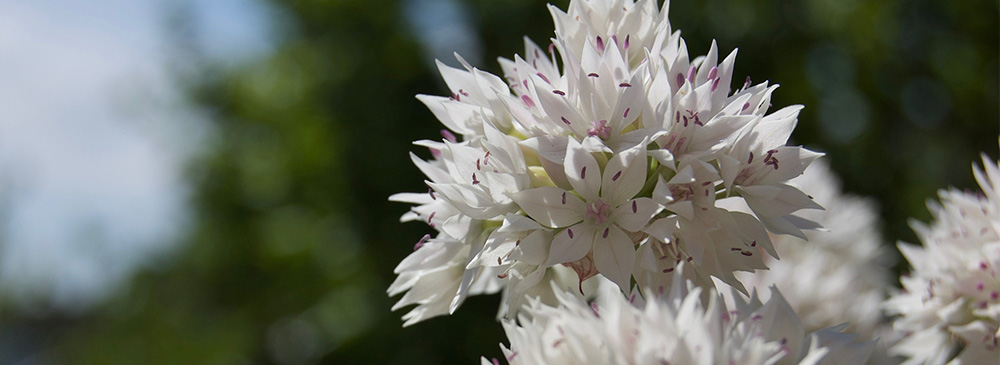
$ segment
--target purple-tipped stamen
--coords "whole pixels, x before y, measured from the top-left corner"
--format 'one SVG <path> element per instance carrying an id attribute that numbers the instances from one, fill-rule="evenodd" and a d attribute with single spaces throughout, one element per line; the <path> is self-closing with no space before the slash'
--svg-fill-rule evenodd
<path id="1" fill-rule="evenodd" d="M 605 48 L 605 46 L 603 40 L 600 36 L 597 36 L 596 38 L 596 42 L 597 48 L 599 52 L 604 52 Z"/>
<path id="2" fill-rule="evenodd" d="M 455 135 L 450 131 L 446 129 L 442 129 L 440 132 L 443 138 L 453 143 L 457 143 L 457 139 Z"/>
<path id="3" fill-rule="evenodd" d="M 535 104 L 531 98 L 526 94 L 525 94 L 521 96 L 522 101 L 530 108 L 536 107 L 535 106 Z"/>
<path id="4" fill-rule="evenodd" d="M 689 82 L 694 83 L 695 78 L 697 69 L 693 64 L 689 69 L 687 74 L 687 78 Z"/>
<path id="5" fill-rule="evenodd" d="M 609 228 L 606 228 L 603 233 L 602 237 L 605 238 L 607 238 L 609 234 Z"/>
<path id="6" fill-rule="evenodd" d="M 581 170 L 581 179 L 585 179 L 586 173 L 586 166 L 584 166 Z"/>
<path id="7" fill-rule="evenodd" d="M 619 84 L 619 87 L 631 87 L 632 85 L 628 83 L 624 82 L 623 82 Z"/>
<path id="8" fill-rule="evenodd" d="M 565 92 L 556 89 L 552 91 L 553 93 L 561 96 L 565 96 L 566 95 Z"/>
<path id="9" fill-rule="evenodd" d="M 628 114 L 630 110 L 630 107 L 628 107 L 624 110 L 623 117 L 623 118 L 627 118 Z"/>
<path id="10" fill-rule="evenodd" d="M 678 73 L 676 77 L 677 88 L 681 88 L 684 84 L 685 82 L 684 75 L 680 73 Z"/>
<path id="11" fill-rule="evenodd" d="M 596 73 L 590 73 L 589 72 L 588 77 L 592 77 L 597 78 L 600 76 Z"/>
<path id="12" fill-rule="evenodd" d="M 562 117 L 560 117 L 563 122 L 567 125 L 570 125 L 571 124 L 569 120 L 564 117 L 560 116 Z"/>
<path id="13" fill-rule="evenodd" d="M 547 77 L 543 74 L 540 72 L 536 74 L 536 75 L 540 77 L 542 80 L 551 85 L 551 83 Z"/>
<path id="14" fill-rule="evenodd" d="M 630 35 L 627 34 L 624 43 L 624 49 L 626 50 L 629 48 L 630 44 Z"/>
<path id="15" fill-rule="evenodd" d="M 716 77 L 718 72 L 718 68 L 717 66 L 713 66 L 709 71 L 707 79 L 708 78 L 709 80 L 717 78 Z"/>
<path id="16" fill-rule="evenodd" d="M 416 244 L 414 247 L 414 251 L 418 250 L 420 248 L 431 238 L 430 234 L 425 234 Z"/>
<path id="17" fill-rule="evenodd" d="M 617 181 L 617 179 L 621 176 L 622 172 L 623 171 L 619 171 L 612 177 L 612 181 Z"/>
<path id="18" fill-rule="evenodd" d="M 632 205 L 632 209 L 633 213 L 637 213 L 637 202 L 634 200 L 633 199 Z"/>
<path id="19" fill-rule="evenodd" d="M 574 237 L 574 236 L 573 232 L 571 228 L 567 228 L 567 233 L 570 239 L 573 239 Z"/>

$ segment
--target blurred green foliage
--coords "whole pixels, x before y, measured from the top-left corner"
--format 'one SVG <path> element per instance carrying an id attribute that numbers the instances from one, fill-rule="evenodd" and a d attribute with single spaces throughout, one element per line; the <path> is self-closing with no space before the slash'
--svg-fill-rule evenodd
<path id="1" fill-rule="evenodd" d="M 232 70 L 199 63 L 191 84 L 191 99 L 209 113 L 213 131 L 203 154 L 189 164 L 194 222 L 177 252 L 135 276 L 128 285 L 93 312 L 50 325 L 41 359 L 62 363 L 471 363 L 481 355 L 498 356 L 503 333 L 494 319 L 499 297 L 471 298 L 454 316 L 437 318 L 405 329 L 384 290 L 394 278 L 392 270 L 429 228 L 397 221 L 407 206 L 386 202 L 390 193 L 422 190 L 422 177 L 409 161 L 412 140 L 439 137 L 440 124 L 413 97 L 416 93 L 445 94 L 445 88 L 407 26 L 400 1 L 274 0 L 269 3 L 282 14 L 284 35 L 274 53 Z M 674 28 L 683 30 L 692 54 L 703 54 L 714 37 L 724 52 L 741 47 L 735 75 L 782 84 L 773 101 L 774 105 L 806 104 L 794 140 L 814 150 L 825 151 L 849 191 L 878 198 L 886 223 L 887 245 L 898 239 L 915 240 L 904 222 L 906 217 L 929 218 L 922 202 L 941 187 L 973 188 L 970 166 L 981 150 L 996 157 L 999 129 L 997 2 L 814 0 L 780 1 L 673 2 L 670 14 Z M 480 67 L 499 73 L 494 56 L 510 57 L 521 49 L 523 34 L 544 45 L 553 28 L 543 1 L 503 0 L 467 0 L 486 60 Z"/>

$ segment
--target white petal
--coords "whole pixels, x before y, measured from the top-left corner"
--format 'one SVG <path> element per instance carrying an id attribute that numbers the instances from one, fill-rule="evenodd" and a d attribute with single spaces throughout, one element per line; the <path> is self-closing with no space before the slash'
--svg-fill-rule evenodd
<path id="1" fill-rule="evenodd" d="M 773 217 L 778 217 L 790 214 L 800 209 L 822 209 L 822 207 L 816 203 L 807 195 L 795 187 L 783 184 L 777 184 L 775 185 L 749 186 L 741 186 L 736 189 L 746 200 L 751 209 L 758 215 Z"/>
<path id="2" fill-rule="evenodd" d="M 511 195 L 515 202 L 532 218 L 542 225 L 550 227 L 565 227 L 583 220 L 586 209 L 584 203 L 574 194 L 555 187 L 542 187 L 524 191 Z"/>
<path id="3" fill-rule="evenodd" d="M 546 267 L 561 263 L 576 261 L 586 256 L 593 246 L 596 232 L 594 226 L 586 223 L 579 223 L 560 232 L 553 238 L 548 258 L 545 265 Z"/>
<path id="4" fill-rule="evenodd" d="M 646 226 L 650 219 L 662 210 L 662 206 L 649 198 L 643 197 L 628 201 L 617 208 L 613 213 L 610 220 L 626 231 L 631 232 L 637 232 Z"/>
<path id="5" fill-rule="evenodd" d="M 646 178 L 647 165 L 645 144 L 641 144 L 633 148 L 622 152 L 612 157 L 604 169 L 601 198 L 608 204 L 615 207 L 634 197 L 641 190 Z"/>
<path id="6" fill-rule="evenodd" d="M 613 225 L 595 234 L 593 247 L 595 264 L 599 272 L 619 285 L 624 290 L 630 289 L 630 280 L 635 261 L 635 251 L 634 244 L 630 238 L 626 234 Z"/>
<path id="7" fill-rule="evenodd" d="M 442 184 L 428 183 L 439 196 L 447 201 L 464 214 L 477 219 L 489 219 L 497 216 L 496 205 L 490 196 L 481 189 L 473 187 L 473 185 L 452 183 L 454 184 Z"/>
<path id="8" fill-rule="evenodd" d="M 801 147 L 793 146 L 777 147 L 777 152 L 771 155 L 778 159 L 779 168 L 772 171 L 757 182 L 757 184 L 775 184 L 785 182 L 801 175 L 812 162 L 825 154 L 811 151 Z M 763 168 L 772 168 L 768 164 Z"/>
<path id="9" fill-rule="evenodd" d="M 577 141 L 573 139 L 569 139 L 567 145 L 567 150 L 564 168 L 566 176 L 570 183 L 581 196 L 588 201 L 596 201 L 599 196 L 599 192 L 601 188 L 601 170 L 595 158 L 589 153 L 585 151 Z"/>
<path id="10" fill-rule="evenodd" d="M 548 257 L 553 237 L 550 231 L 543 230 L 536 230 L 521 240 L 516 246 L 509 257 L 512 260 L 517 260 L 525 263 L 537 265 L 542 264 Z"/>

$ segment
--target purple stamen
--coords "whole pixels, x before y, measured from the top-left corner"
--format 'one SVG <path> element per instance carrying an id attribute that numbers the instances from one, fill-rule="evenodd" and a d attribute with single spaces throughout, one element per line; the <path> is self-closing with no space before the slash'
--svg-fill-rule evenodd
<path id="1" fill-rule="evenodd" d="M 542 80 L 551 85 L 551 83 L 547 77 L 543 74 L 540 72 L 536 74 L 536 75 L 540 77 Z"/>
<path id="2" fill-rule="evenodd" d="M 414 251 L 418 250 L 420 248 L 431 238 L 430 234 L 425 234 L 416 244 L 414 247 Z"/>
<path id="3" fill-rule="evenodd" d="M 717 90 L 718 89 L 720 78 L 719 80 L 718 78 L 714 80 L 711 87 L 711 91 L 713 92 Z"/>
<path id="4" fill-rule="evenodd" d="M 617 181 L 617 179 L 621 176 L 622 172 L 623 171 L 619 171 L 613 176 L 612 181 Z"/>
<path id="5" fill-rule="evenodd" d="M 623 118 L 627 118 L 628 114 L 630 110 L 630 107 L 627 107 L 624 112 L 623 114 Z"/>
<path id="6" fill-rule="evenodd" d="M 477 178 L 475 173 L 473 173 L 472 176 L 472 184 L 475 185 L 479 184 L 480 182 Z"/>
<path id="7" fill-rule="evenodd" d="M 696 74 L 696 68 L 693 64 L 688 71 L 687 78 L 689 82 L 694 83 L 695 78 Z"/>
<path id="8" fill-rule="evenodd" d="M 669 273 L 674 271 L 676 269 L 672 268 L 667 268 L 662 270 L 663 273 Z"/>
<path id="9" fill-rule="evenodd" d="M 600 36 L 597 36 L 596 38 L 596 42 L 597 48 L 599 52 L 604 52 L 605 48 L 605 46 L 603 40 Z"/>
<path id="10" fill-rule="evenodd" d="M 573 239 L 574 237 L 574 236 L 573 232 L 571 228 L 568 228 L 567 231 L 567 233 L 570 239 Z"/>
<path id="11" fill-rule="evenodd" d="M 627 34 L 624 43 L 624 48 L 626 51 L 629 47 L 630 43 L 630 35 Z"/>
<path id="12" fill-rule="evenodd" d="M 676 79 L 677 87 L 680 88 L 684 85 L 685 80 L 684 79 L 684 75 L 680 73 L 678 73 L 676 77 Z"/>
<path id="13" fill-rule="evenodd" d="M 586 166 L 584 166 L 581 170 L 581 179 L 585 179 L 586 173 Z"/>
<path id="14" fill-rule="evenodd" d="M 449 141 L 453 143 L 457 143 L 457 139 L 455 135 L 450 131 L 446 129 L 442 129 L 440 132 L 443 137 L 444 138 Z"/>
<path id="15" fill-rule="evenodd" d="M 429 188 L 428 187 L 428 192 L 432 199 L 432 200 L 436 200 L 436 198 L 433 189 Z"/>
<path id="16" fill-rule="evenodd" d="M 623 82 L 619 84 L 619 87 L 631 87 L 632 85 L 628 83 L 624 82 Z"/>
<path id="17" fill-rule="evenodd" d="M 753 159 L 753 154 L 754 153 L 750 152 L 749 157 L 747 163 L 748 164 L 752 163 Z"/>
<path id="18" fill-rule="evenodd" d="M 603 233 L 603 238 L 607 238 L 609 234 L 609 228 L 606 228 Z"/>
<path id="19" fill-rule="evenodd" d="M 611 37 L 615 44 L 618 45 L 619 43 L 618 39 L 616 35 L 611 35 Z"/>
<path id="20" fill-rule="evenodd" d="M 746 251 L 741 251 L 741 254 L 744 256 L 752 256 L 752 252 Z"/>
<path id="21" fill-rule="evenodd" d="M 745 85 L 744 83 L 743 89 L 745 89 L 749 87 L 751 83 L 751 79 L 750 76 L 747 76 L 745 80 Z"/>
<path id="22" fill-rule="evenodd" d="M 555 94 L 563 96 L 565 96 L 565 92 L 564 92 L 560 90 L 553 90 L 552 92 Z"/>
<path id="23" fill-rule="evenodd" d="M 710 70 L 708 74 L 708 78 L 709 80 L 713 79 L 717 79 L 716 78 L 718 72 L 718 68 L 717 66 L 713 66 Z"/>
<path id="24" fill-rule="evenodd" d="M 596 73 L 589 73 L 588 76 L 590 77 L 594 77 L 596 78 L 600 76 Z"/>
<path id="25" fill-rule="evenodd" d="M 561 117 L 561 119 L 566 125 L 570 125 L 570 121 L 565 118 L 566 117 Z"/>
<path id="26" fill-rule="evenodd" d="M 746 110 L 750 107 L 750 103 L 748 102 L 746 102 L 742 108 L 741 112 Z"/>
<path id="27" fill-rule="evenodd" d="M 561 202 L 562 204 L 566 204 L 566 192 L 563 192 L 561 198 Z"/>
<path id="28" fill-rule="evenodd" d="M 632 207 L 633 213 L 637 213 L 637 204 L 635 200 L 633 200 L 632 205 Z"/>
<path id="29" fill-rule="evenodd" d="M 535 106 L 535 104 L 531 98 L 526 94 L 525 94 L 521 96 L 522 101 L 530 108 L 536 107 Z"/>

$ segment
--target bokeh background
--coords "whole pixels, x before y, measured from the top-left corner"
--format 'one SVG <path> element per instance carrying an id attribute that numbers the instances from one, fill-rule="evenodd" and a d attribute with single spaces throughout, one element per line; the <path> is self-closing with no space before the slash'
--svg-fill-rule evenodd
<path id="1" fill-rule="evenodd" d="M 522 35 L 544 45 L 554 29 L 543 1 L 511 0 L 164 0 L 79 2 L 68 0 L 42 0 L 30 2 L 0 2 L 0 364 L 69 363 L 468 363 L 500 355 L 497 345 L 505 336 L 494 319 L 499 297 L 473 297 L 453 316 L 437 318 L 405 329 L 384 290 L 394 278 L 393 269 L 428 228 L 418 223 L 400 224 L 397 219 L 408 207 L 386 201 L 391 193 L 422 190 L 422 177 L 407 158 L 414 139 L 439 138 L 440 126 L 413 95 L 447 93 L 432 64 L 435 57 L 453 65 L 456 51 L 479 67 L 499 74 L 495 56 L 509 57 L 523 49 Z M 711 0 L 673 2 L 669 15 L 674 28 L 682 30 L 692 54 L 704 54 L 713 38 L 724 52 L 740 47 L 734 78 L 782 84 L 772 102 L 777 106 L 805 104 L 793 142 L 825 153 L 849 191 L 879 201 L 887 246 L 899 240 L 916 242 L 906 218 L 929 219 L 924 203 L 940 188 L 976 189 L 970 167 L 982 152 L 997 158 L 1000 27 L 998 1 Z"/>

